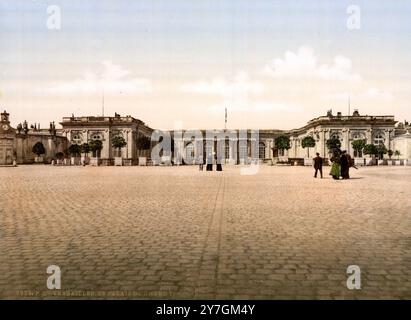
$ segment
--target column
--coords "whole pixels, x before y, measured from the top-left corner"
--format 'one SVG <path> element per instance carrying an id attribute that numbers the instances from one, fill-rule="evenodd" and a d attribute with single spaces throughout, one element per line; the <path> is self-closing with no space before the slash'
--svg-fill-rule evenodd
<path id="1" fill-rule="evenodd" d="M 103 148 L 101 152 L 101 158 L 104 159 L 110 159 L 111 157 L 111 148 L 112 150 L 110 134 L 109 130 L 107 130 L 107 129 L 102 132 L 103 142 L 102 140 L 103 146 Z"/>
<path id="2" fill-rule="evenodd" d="M 372 129 L 370 128 L 369 127 L 366 131 L 366 144 L 371 144 L 372 142 Z"/>
<path id="3" fill-rule="evenodd" d="M 349 129 L 345 128 L 342 131 L 342 137 L 344 141 L 342 145 L 342 149 L 345 150 L 349 151 Z"/>
<path id="4" fill-rule="evenodd" d="M 317 146 L 316 150 L 322 157 L 325 157 L 324 147 L 325 145 L 325 134 L 323 129 L 320 129 L 319 132 L 319 138 L 318 143 L 317 141 L 318 147 Z"/>

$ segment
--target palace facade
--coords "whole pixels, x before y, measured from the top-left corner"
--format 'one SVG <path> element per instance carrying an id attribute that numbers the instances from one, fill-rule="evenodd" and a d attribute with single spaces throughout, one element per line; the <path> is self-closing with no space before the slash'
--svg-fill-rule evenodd
<path id="1" fill-rule="evenodd" d="M 183 159 L 200 159 L 196 155 L 201 154 L 205 161 L 216 151 L 217 145 L 222 146 L 223 150 L 221 154 L 225 163 L 239 164 L 246 163 L 257 159 L 261 162 L 271 162 L 282 158 L 297 159 L 312 158 L 317 152 L 326 159 L 329 153 L 326 144 L 327 140 L 334 137 L 341 141 L 341 147 L 357 158 L 366 158 L 366 156 L 353 150 L 352 145 L 353 140 L 365 140 L 367 144 L 384 144 L 387 150 L 399 151 L 401 159 L 411 159 L 411 141 L 410 126 L 407 122 L 398 123 L 393 116 L 377 116 L 361 115 L 357 109 L 351 116 L 343 115 L 339 112 L 335 115 L 330 111 L 325 115 L 311 120 L 302 128 L 290 130 L 214 130 L 213 135 L 207 135 L 210 131 L 201 130 L 194 134 L 184 130 L 178 133 L 185 139 L 176 141 L 176 132 L 168 132 L 173 139 L 173 144 L 184 152 Z M 26 121 L 17 125 L 17 128 L 11 128 L 9 114 L 5 111 L 1 113 L 0 134 L 0 165 L 9 165 L 14 161 L 18 164 L 35 162 L 36 156 L 33 152 L 33 146 L 39 142 L 44 146 L 45 152 L 43 156 L 44 162 L 49 163 L 56 158 L 58 154 L 64 154 L 67 158 L 67 150 L 70 145 L 75 144 L 81 145 L 99 139 L 102 143 L 102 148 L 96 155 L 102 165 L 114 165 L 114 158 L 121 156 L 125 165 L 134 165 L 138 163 L 140 157 L 150 158 L 151 150 L 158 142 L 152 141 L 145 148 L 141 148 L 141 138 L 151 139 L 154 129 L 149 127 L 142 121 L 131 116 L 121 116 L 116 113 L 114 117 L 104 116 L 64 117 L 61 123 L 62 129 L 56 129 L 54 123 L 50 123 L 50 129 L 42 129 L 36 124 L 28 126 Z M 290 150 L 276 150 L 275 142 L 278 137 L 284 135 L 290 138 Z M 123 137 L 127 145 L 120 150 L 113 148 L 112 141 L 115 136 Z M 307 135 L 315 139 L 315 147 L 309 149 L 302 146 L 302 141 Z M 202 139 L 201 144 L 195 142 L 193 138 L 200 135 Z M 198 161 L 178 161 L 175 163 L 197 163 Z M 169 158 L 176 158 L 176 150 Z M 259 151 L 253 154 L 252 149 Z"/>

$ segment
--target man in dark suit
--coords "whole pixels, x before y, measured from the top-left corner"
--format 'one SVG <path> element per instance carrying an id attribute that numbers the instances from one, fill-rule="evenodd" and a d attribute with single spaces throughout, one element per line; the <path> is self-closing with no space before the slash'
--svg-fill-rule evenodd
<path id="1" fill-rule="evenodd" d="M 349 171 L 350 163 L 348 155 L 346 151 L 342 151 L 341 160 L 341 175 L 343 179 L 349 179 Z"/>
<path id="2" fill-rule="evenodd" d="M 323 163 L 323 158 L 319 156 L 321 155 L 318 153 L 317 153 L 315 158 L 314 159 L 314 165 L 315 173 L 314 177 L 317 178 L 317 174 L 319 170 L 320 171 L 321 179 L 323 178 L 323 173 L 322 169 Z"/>

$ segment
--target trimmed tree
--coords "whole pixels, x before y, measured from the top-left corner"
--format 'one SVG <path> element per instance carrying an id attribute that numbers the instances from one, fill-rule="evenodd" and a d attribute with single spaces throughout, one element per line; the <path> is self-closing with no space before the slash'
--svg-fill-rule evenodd
<path id="1" fill-rule="evenodd" d="M 377 153 L 380 159 L 384 159 L 382 158 L 385 156 L 383 155 L 388 153 L 388 151 L 385 145 L 383 144 L 381 144 L 377 146 L 377 149 L 378 153 Z"/>
<path id="2" fill-rule="evenodd" d="M 398 161 L 400 156 L 401 156 L 401 152 L 398 150 L 397 149 L 394 153 L 394 154 L 397 158 Z"/>
<path id="3" fill-rule="evenodd" d="M 69 152 L 70 156 L 75 157 L 79 156 L 81 152 L 81 148 L 80 145 L 74 144 L 72 144 L 68 149 L 68 154 Z"/>
<path id="4" fill-rule="evenodd" d="M 125 137 L 119 136 L 115 136 L 112 141 L 112 145 L 116 150 L 117 148 L 118 155 L 119 153 L 121 157 L 121 149 L 127 145 L 127 143 L 124 138 Z"/>
<path id="5" fill-rule="evenodd" d="M 338 138 L 334 137 L 330 138 L 332 139 L 328 139 L 326 143 L 327 147 L 330 151 L 334 149 L 340 149 L 341 145 L 341 142 Z"/>
<path id="6" fill-rule="evenodd" d="M 363 150 L 364 154 L 372 156 L 377 156 L 378 154 L 378 148 L 373 144 L 367 144 L 365 145 Z"/>
<path id="7" fill-rule="evenodd" d="M 353 148 L 357 153 L 358 154 L 363 151 L 363 150 L 366 145 L 366 141 L 361 139 L 362 140 L 355 140 L 352 142 L 352 146 Z"/>
<path id="8" fill-rule="evenodd" d="M 394 153 L 394 151 L 390 149 L 390 151 L 389 149 L 387 153 L 389 157 L 391 159 Z"/>
<path id="9" fill-rule="evenodd" d="M 90 147 L 88 143 L 83 143 L 80 148 L 81 149 L 81 153 L 84 153 L 84 155 L 88 154 L 90 151 Z"/>
<path id="10" fill-rule="evenodd" d="M 305 150 L 306 147 L 308 150 L 308 159 L 310 156 L 309 152 L 310 148 L 314 148 L 316 144 L 314 137 L 308 136 L 302 140 L 302 146 Z"/>
<path id="11" fill-rule="evenodd" d="M 43 154 L 45 154 L 45 150 L 44 146 L 41 142 L 37 142 L 33 147 L 31 151 L 39 157 Z"/>
<path id="12" fill-rule="evenodd" d="M 291 148 L 290 138 L 286 136 L 280 136 L 275 139 L 275 147 L 279 150 L 283 150 L 281 151 L 287 150 Z"/>
<path id="13" fill-rule="evenodd" d="M 59 161 L 60 160 L 64 159 L 64 153 L 63 152 L 60 152 L 56 153 L 56 157 Z"/>
<path id="14" fill-rule="evenodd" d="M 93 153 L 93 157 L 98 157 L 99 152 L 103 149 L 102 141 L 98 140 L 92 140 L 89 144 L 90 151 Z"/>

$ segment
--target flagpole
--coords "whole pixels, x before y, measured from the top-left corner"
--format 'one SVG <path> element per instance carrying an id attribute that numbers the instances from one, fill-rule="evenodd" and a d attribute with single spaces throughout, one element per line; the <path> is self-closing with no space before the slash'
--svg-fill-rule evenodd
<path id="1" fill-rule="evenodd" d="M 103 87 L 102 98 L 102 115 L 104 118 L 104 101 L 105 103 L 104 99 L 105 91 L 104 93 L 104 89 Z"/>
<path id="2" fill-rule="evenodd" d="M 227 108 L 225 108 L 225 127 L 224 127 L 226 131 L 227 127 Z"/>

